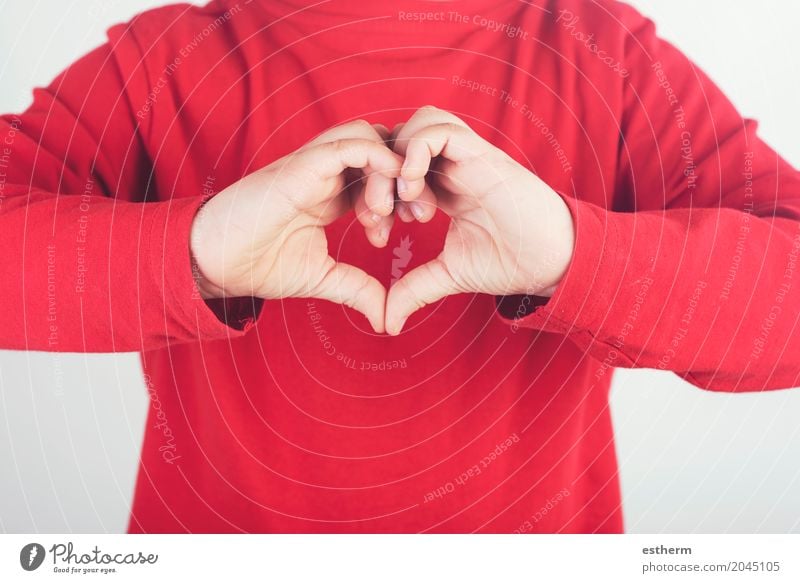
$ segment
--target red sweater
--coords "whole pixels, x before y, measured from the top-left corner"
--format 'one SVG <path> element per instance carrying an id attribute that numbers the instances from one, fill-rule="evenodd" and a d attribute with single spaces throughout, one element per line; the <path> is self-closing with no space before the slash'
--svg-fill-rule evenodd
<path id="1" fill-rule="evenodd" d="M 612 0 L 469 1 L 454 3 L 336 0 L 309 9 L 296 0 L 217 0 L 204 7 L 169 5 L 110 29 L 108 43 L 85 56 L 35 96 L 25 114 L 4 116 L 0 133 L 0 239 L 3 255 L 1 348 L 84 352 L 141 351 L 151 403 L 130 525 L 133 532 L 618 532 L 624 528 L 608 392 L 613 366 L 669 369 L 696 386 L 715 391 L 758 391 L 799 385 L 800 335 L 795 331 L 800 303 L 800 175 L 755 135 L 756 123 L 743 119 L 716 86 L 675 48 L 655 36 L 652 22 Z M 202 301 L 194 290 L 188 247 L 190 223 L 206 196 L 297 148 L 326 128 L 358 117 L 392 126 L 428 103 L 452 111 L 563 194 L 575 218 L 577 238 L 574 261 L 551 299 L 457 295 L 416 313 L 398 338 L 374 334 L 360 314 L 324 301 Z M 350 216 L 329 228 L 330 252 L 390 283 L 392 278 L 436 256 L 443 243 L 448 218 L 440 213 L 432 224 L 397 224 L 386 250 L 373 249 Z"/>

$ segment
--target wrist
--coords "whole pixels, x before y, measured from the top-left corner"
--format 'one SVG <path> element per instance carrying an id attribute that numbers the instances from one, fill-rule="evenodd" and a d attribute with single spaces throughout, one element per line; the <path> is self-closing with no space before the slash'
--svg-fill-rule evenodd
<path id="1" fill-rule="evenodd" d="M 547 270 L 548 274 L 546 278 L 535 295 L 546 297 L 550 297 L 554 294 L 564 278 L 572 261 L 574 250 L 574 232 L 570 225 L 570 229 L 565 229 L 564 240 L 559 246 L 559 250 L 554 252 L 549 262 Z"/>
<path id="2" fill-rule="evenodd" d="M 207 211 L 206 201 L 198 210 L 193 221 L 190 233 L 189 250 L 192 278 L 197 289 L 199 296 L 204 299 L 211 299 L 225 296 L 223 289 L 210 281 L 201 266 L 201 258 L 207 242 L 203 236 L 206 229 L 204 225 Z"/>
<path id="3" fill-rule="evenodd" d="M 549 278 L 545 280 L 541 290 L 535 294 L 545 297 L 551 297 L 554 293 L 566 274 L 572 261 L 575 248 L 575 226 L 571 211 L 560 195 L 551 189 L 550 191 L 554 204 L 552 224 L 554 225 L 552 243 L 549 247 L 548 260 L 546 265 Z"/>
<path id="4" fill-rule="evenodd" d="M 190 253 L 192 276 L 198 293 L 201 298 L 206 299 L 220 298 L 225 296 L 223 289 L 210 282 L 205 276 L 202 271 L 195 255 L 190 248 Z"/>
<path id="5" fill-rule="evenodd" d="M 540 290 L 533 295 L 537 295 L 536 296 L 549 298 L 554 294 L 559 284 L 556 284 Z"/>
<path id="6" fill-rule="evenodd" d="M 542 226 L 538 236 L 525 244 L 534 251 L 529 254 L 520 255 L 520 260 L 525 260 L 525 265 L 518 265 L 518 271 L 525 279 L 512 288 L 515 295 L 538 296 L 548 298 L 554 295 L 565 276 L 572 262 L 575 248 L 575 229 L 572 215 L 567 205 L 555 191 L 551 190 L 553 205 L 549 201 L 550 209 L 537 212 L 543 216 L 548 217 L 546 224 Z"/>

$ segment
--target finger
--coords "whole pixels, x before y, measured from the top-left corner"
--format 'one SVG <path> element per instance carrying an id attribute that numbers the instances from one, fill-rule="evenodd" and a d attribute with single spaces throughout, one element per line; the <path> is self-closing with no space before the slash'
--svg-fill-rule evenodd
<path id="1" fill-rule="evenodd" d="M 432 106 L 426 106 L 417 110 L 406 123 L 398 124 L 393 130 L 393 150 L 400 154 L 405 155 L 409 143 L 409 139 L 420 131 L 428 127 L 446 124 L 459 125 L 468 129 L 468 124 L 453 114 Z"/>
<path id="2" fill-rule="evenodd" d="M 310 157 L 319 156 L 320 151 L 324 152 L 331 149 L 344 152 L 350 155 L 361 156 L 357 146 L 358 141 L 374 142 L 378 146 L 386 147 L 385 141 L 389 133 L 388 128 L 381 124 L 370 124 L 363 120 L 357 120 L 331 128 L 324 132 L 301 148 L 300 153 Z M 384 167 L 370 168 L 364 164 L 347 164 L 347 160 L 341 160 L 346 167 L 360 169 L 369 169 L 375 172 L 384 172 Z M 394 168 L 399 158 L 382 155 L 376 159 Z M 329 171 L 322 173 L 328 178 L 340 173 L 335 171 L 340 167 L 335 164 L 332 175 Z M 377 148 L 375 152 L 381 152 Z"/>
<path id="3" fill-rule="evenodd" d="M 405 125 L 405 121 L 400 123 L 396 124 L 392 130 L 389 139 L 390 143 L 393 143 L 397 138 L 401 131 Z"/>
<path id="4" fill-rule="evenodd" d="M 345 140 L 359 139 L 370 140 L 385 146 L 390 133 L 387 127 L 382 124 L 370 124 L 363 120 L 356 120 L 330 129 L 320 135 L 306 146 L 321 146 L 327 144 L 339 144 Z M 367 181 L 367 189 L 363 192 L 367 197 L 367 204 L 373 212 L 383 216 L 389 215 L 393 210 L 393 205 L 395 189 L 395 182 L 380 173 L 380 169 L 367 167 L 362 169 L 369 175 Z"/>
<path id="5" fill-rule="evenodd" d="M 384 247 L 388 241 L 391 230 L 394 220 L 394 215 L 382 216 L 375 213 L 367 207 L 364 196 L 357 194 L 355 196 L 354 210 L 359 221 L 364 227 L 368 239 L 373 246 L 380 248 Z"/>
<path id="6" fill-rule="evenodd" d="M 386 217 L 382 217 L 380 222 L 376 227 L 364 229 L 370 243 L 377 248 L 384 248 L 388 243 L 394 221 L 394 215 L 390 215 Z"/>
<path id="7" fill-rule="evenodd" d="M 398 124 L 393 128 L 391 144 L 393 150 L 406 157 L 411 138 L 418 131 L 433 124 L 451 121 L 455 122 L 458 118 L 432 106 L 426 106 L 417 110 L 407 122 Z M 419 196 L 424 189 L 424 178 L 430 167 L 430 156 L 419 157 L 418 153 L 416 158 L 412 161 L 405 160 L 402 176 L 398 178 L 397 183 L 398 197 L 402 200 L 413 200 Z"/>
<path id="8" fill-rule="evenodd" d="M 388 292 L 386 307 L 386 332 L 391 335 L 399 335 L 408 317 L 416 311 L 423 307 L 455 293 L 460 293 L 457 285 L 451 276 L 443 261 L 438 258 L 412 270 L 393 285 Z"/>
<path id="9" fill-rule="evenodd" d="M 403 201 L 397 201 L 395 207 L 397 216 L 405 223 L 410 223 L 414 221 L 414 217 L 409 208 L 407 203 Z"/>
<path id="10" fill-rule="evenodd" d="M 378 173 L 374 173 L 366 179 L 366 188 L 363 194 L 367 205 L 373 213 L 383 217 L 388 216 L 393 212 L 395 192 L 395 180 Z M 375 134 L 385 145 L 390 136 L 390 131 L 384 124 L 371 124 Z"/>
<path id="11" fill-rule="evenodd" d="M 405 160 L 402 170 L 402 177 L 408 179 L 415 179 L 420 177 L 421 168 L 429 166 L 431 158 L 439 156 L 456 163 L 465 162 L 481 157 L 491 146 L 468 127 L 459 124 L 446 123 L 428 126 L 419 130 L 408 138 L 406 145 Z"/>
<path id="12" fill-rule="evenodd" d="M 468 182 L 476 192 L 482 183 L 496 184 L 498 180 L 497 173 L 487 162 L 490 158 L 489 153 L 493 147 L 468 128 L 463 126 L 450 124 L 441 124 L 423 128 L 408 139 L 405 154 L 405 159 L 398 182 L 398 195 L 401 200 L 414 201 L 422 196 L 426 188 L 426 175 L 431 179 L 439 178 L 452 181 L 452 171 L 435 176 L 431 175 L 432 160 L 437 159 L 439 171 L 446 168 L 463 168 L 462 177 L 472 177 Z M 466 184 L 458 184 L 456 190 L 463 190 Z"/>
<path id="13" fill-rule="evenodd" d="M 419 197 L 425 189 L 424 177 L 429 174 L 432 158 L 440 156 L 453 162 L 463 162 L 480 157 L 492 147 L 459 118 L 447 112 L 429 106 L 421 109 L 400 129 L 393 145 L 393 150 L 403 155 L 405 159 L 398 182 L 398 195 L 402 200 L 411 201 Z"/>
<path id="14" fill-rule="evenodd" d="M 415 201 L 409 202 L 398 200 L 395 201 L 395 213 L 403 222 L 408 223 L 415 221 L 425 223 L 431 220 L 435 215 L 437 208 L 441 208 L 441 202 L 426 181 L 422 194 Z"/>
<path id="15" fill-rule="evenodd" d="M 413 219 L 421 223 L 429 222 L 435 215 L 437 207 L 437 197 L 427 182 L 423 181 L 424 185 L 423 191 L 414 201 L 397 203 L 405 205 Z"/>
<path id="16" fill-rule="evenodd" d="M 364 198 L 364 202 L 371 212 L 380 216 L 387 216 L 391 214 L 394 208 L 395 190 L 395 179 L 379 173 L 373 173 L 367 177 L 363 195 L 358 198 Z"/>
<path id="17" fill-rule="evenodd" d="M 371 124 L 363 119 L 359 119 L 335 126 L 324 131 L 312 140 L 305 144 L 302 148 L 308 148 L 345 139 L 352 139 L 356 138 L 372 140 L 378 142 L 385 141 L 378 130 L 379 127 L 385 127 L 378 124 Z"/>
<path id="18" fill-rule="evenodd" d="M 343 263 L 336 263 L 331 257 L 332 266 L 308 296 L 330 301 L 347 306 L 363 314 L 368 320 L 376 333 L 383 333 L 385 329 L 384 321 L 386 292 L 384 286 L 373 277 L 368 275 L 362 270 L 351 265 Z"/>
<path id="19" fill-rule="evenodd" d="M 370 209 L 366 203 L 366 198 L 362 193 L 363 188 L 353 191 L 352 196 L 352 201 L 353 209 L 359 222 L 367 229 L 374 228 L 379 225 L 384 217 Z"/>
<path id="20" fill-rule="evenodd" d="M 390 139 L 391 133 L 388 128 L 388 127 L 382 124 L 372 124 L 372 127 L 377 133 L 384 142 Z"/>
<path id="21" fill-rule="evenodd" d="M 427 143 L 423 142 L 413 143 L 416 138 L 416 134 L 403 142 L 403 150 L 404 160 L 401 170 L 401 174 L 397 179 L 396 187 L 399 198 L 404 201 L 412 201 L 418 198 L 425 189 L 425 177 L 429 171 L 434 154 L 429 149 Z"/>
<path id="22" fill-rule="evenodd" d="M 339 177 L 347 168 L 360 169 L 367 175 L 367 182 L 375 173 L 391 179 L 399 175 L 402 158 L 390 150 L 381 142 L 358 138 L 349 138 L 321 144 L 297 152 L 290 163 L 303 168 L 305 172 L 297 172 L 301 176 L 308 176 L 313 180 L 329 180 Z M 327 192 L 323 189 L 315 188 L 299 188 L 287 194 L 298 208 L 309 208 L 323 202 L 333 196 L 337 196 L 339 192 Z M 380 189 L 379 182 L 372 186 L 377 193 Z M 307 174 L 309 168 L 311 173 Z"/>
<path id="23" fill-rule="evenodd" d="M 360 169 L 382 174 L 391 178 L 398 177 L 402 163 L 402 158 L 388 148 L 381 142 L 360 138 L 347 138 L 319 145 L 305 152 L 309 162 L 314 164 L 318 174 L 325 178 L 332 178 L 340 174 L 347 168 Z"/>

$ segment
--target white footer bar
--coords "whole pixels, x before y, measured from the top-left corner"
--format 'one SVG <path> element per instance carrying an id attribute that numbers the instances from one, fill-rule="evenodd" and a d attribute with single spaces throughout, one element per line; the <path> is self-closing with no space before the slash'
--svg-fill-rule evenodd
<path id="1" fill-rule="evenodd" d="M 211 580 L 222 578 L 227 582 L 254 580 L 304 582 L 385 582 L 454 581 L 458 583 L 524 581 L 687 581 L 756 581 L 761 582 L 800 581 L 800 535 L 135 535 L 0 535 L 0 582 L 51 580 L 137 582 Z"/>

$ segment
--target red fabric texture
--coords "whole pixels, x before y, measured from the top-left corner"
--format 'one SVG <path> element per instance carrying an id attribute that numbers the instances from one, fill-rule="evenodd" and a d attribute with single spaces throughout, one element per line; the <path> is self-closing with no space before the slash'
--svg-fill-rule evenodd
<path id="1" fill-rule="evenodd" d="M 30 109 L 0 121 L 0 240 L 4 249 L 2 347 L 27 350 L 141 352 L 151 403 L 130 525 L 130 532 L 620 532 L 623 519 L 608 392 L 613 367 L 650 367 L 673 371 L 700 388 L 717 391 L 759 391 L 799 385 L 800 335 L 796 331 L 800 293 L 796 264 L 800 243 L 800 175 L 756 135 L 756 124 L 742 117 L 710 79 L 676 49 L 656 36 L 652 22 L 625 5 L 608 1 L 332 2 L 311 8 L 300 2 L 219 0 L 202 7 L 175 5 L 151 11 L 109 30 L 108 42 L 72 65 L 46 89 L 37 90 Z M 576 219 L 575 258 L 552 299 L 456 295 L 414 314 L 399 338 L 373 334 L 362 316 L 340 306 L 313 300 L 205 302 L 196 295 L 188 252 L 189 227 L 204 198 L 291 151 L 333 125 L 360 118 L 392 127 L 428 103 L 453 112 L 560 192 Z M 391 283 L 393 268 L 407 271 L 440 251 L 449 220 L 440 213 L 429 225 L 398 223 L 385 250 L 373 249 L 351 215 L 328 228 L 331 253 Z"/>

